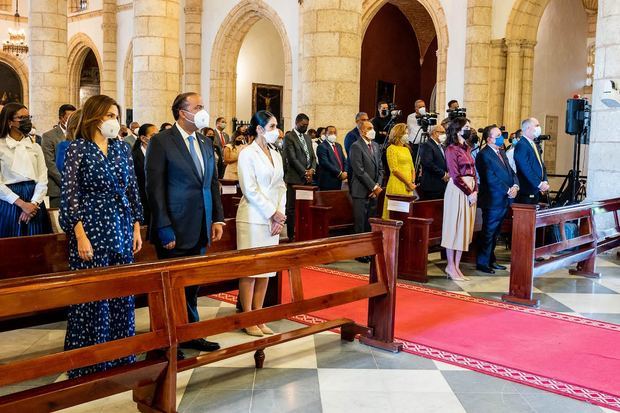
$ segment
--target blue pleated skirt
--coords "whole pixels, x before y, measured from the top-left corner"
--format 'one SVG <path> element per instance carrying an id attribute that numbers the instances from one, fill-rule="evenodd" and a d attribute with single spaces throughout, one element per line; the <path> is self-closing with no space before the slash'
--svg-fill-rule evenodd
<path id="1" fill-rule="evenodd" d="M 18 222 L 22 211 L 18 206 L 4 201 L 0 201 L 0 238 L 37 235 L 52 233 L 50 217 L 44 203 L 40 203 L 40 209 L 36 215 L 27 224 Z M 27 181 L 8 185 L 9 190 L 10 189 L 22 199 L 28 201 L 32 198 L 36 185 L 34 181 Z"/>

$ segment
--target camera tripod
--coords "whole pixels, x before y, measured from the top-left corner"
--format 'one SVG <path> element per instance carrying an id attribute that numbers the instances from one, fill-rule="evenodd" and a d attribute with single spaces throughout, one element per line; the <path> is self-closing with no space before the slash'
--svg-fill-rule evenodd
<path id="1" fill-rule="evenodd" d="M 428 128 L 421 127 L 416 134 L 414 138 L 413 142 L 410 143 L 414 158 L 414 169 L 416 176 L 415 180 L 417 184 L 419 179 L 421 170 L 420 165 L 421 161 L 420 154 L 420 146 L 424 144 L 430 137 L 430 135 L 428 132 Z M 415 143 L 418 139 L 421 131 L 421 137 L 419 143 Z"/>

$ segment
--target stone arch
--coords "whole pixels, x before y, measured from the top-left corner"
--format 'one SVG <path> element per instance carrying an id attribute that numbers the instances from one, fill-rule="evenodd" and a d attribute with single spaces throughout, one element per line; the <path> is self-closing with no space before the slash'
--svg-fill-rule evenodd
<path id="1" fill-rule="evenodd" d="M 83 33 L 78 33 L 70 39 L 68 46 L 68 73 L 69 95 L 69 100 L 73 105 L 78 106 L 79 104 L 79 96 L 81 72 L 86 57 L 89 51 L 93 52 L 96 58 L 99 69 L 99 73 L 103 74 L 103 68 L 102 59 L 96 46 L 90 37 Z"/>
<path id="2" fill-rule="evenodd" d="M 236 65 L 241 46 L 245 37 L 255 22 L 263 18 L 271 22 L 280 36 L 284 53 L 285 69 L 285 78 L 283 94 L 283 116 L 285 124 L 292 125 L 291 111 L 292 107 L 292 54 L 290 45 L 283 21 L 279 17 L 276 11 L 261 0 L 249 0 L 240 3 L 232 9 L 222 23 L 214 41 L 211 59 L 210 97 L 209 110 L 212 117 L 222 116 L 229 119 L 236 114 Z"/>
<path id="3" fill-rule="evenodd" d="M 435 104 L 437 108 L 443 108 L 446 104 L 447 55 L 449 40 L 447 22 L 446 16 L 440 0 L 417 0 L 424 8 L 431 17 L 437 36 L 438 49 L 437 54 L 436 99 Z M 362 38 L 373 18 L 382 7 L 388 2 L 397 6 L 402 10 L 409 2 L 409 0 L 363 0 L 362 9 Z"/>
<path id="4" fill-rule="evenodd" d="M 5 52 L 0 50 L 0 61 L 6 64 L 14 70 L 17 74 L 21 83 L 23 100 L 23 104 L 28 107 L 29 97 L 29 73 L 27 65 L 23 61 L 12 54 Z"/>
<path id="5" fill-rule="evenodd" d="M 507 41 L 521 40 L 522 41 L 536 42 L 538 31 L 538 27 L 547 6 L 550 0 L 517 0 L 514 4 L 507 24 L 506 33 L 506 37 Z"/>

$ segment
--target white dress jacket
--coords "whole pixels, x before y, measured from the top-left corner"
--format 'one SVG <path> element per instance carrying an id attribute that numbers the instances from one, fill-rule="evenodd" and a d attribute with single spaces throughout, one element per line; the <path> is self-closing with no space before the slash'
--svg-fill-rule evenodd
<path id="1" fill-rule="evenodd" d="M 238 207 L 236 222 L 263 225 L 271 225 L 270 218 L 277 211 L 285 214 L 286 194 L 286 186 L 284 182 L 283 162 L 281 156 L 277 151 L 270 149 L 270 153 L 273 160 L 273 164 L 255 141 L 239 153 L 238 166 L 239 183 L 243 196 Z"/>

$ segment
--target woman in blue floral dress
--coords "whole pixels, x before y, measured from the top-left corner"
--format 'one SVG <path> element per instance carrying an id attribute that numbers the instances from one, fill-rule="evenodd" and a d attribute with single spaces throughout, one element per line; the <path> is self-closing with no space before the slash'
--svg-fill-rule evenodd
<path id="1" fill-rule="evenodd" d="M 67 150 L 62 181 L 60 219 L 60 224 L 69 237 L 69 263 L 71 269 L 76 270 L 132 263 L 135 255 L 141 248 L 140 225 L 142 210 L 132 159 L 124 143 L 116 139 L 120 126 L 118 120 L 119 106 L 112 98 L 102 95 L 90 97 L 83 106 L 82 118 L 78 126 L 76 137 Z M 74 305 L 69 308 L 64 350 L 68 350 L 133 336 L 135 331 L 134 297 L 130 296 Z M 125 358 L 70 371 L 69 377 L 74 378 L 135 361 L 134 355 Z"/>

